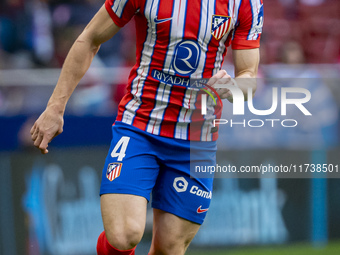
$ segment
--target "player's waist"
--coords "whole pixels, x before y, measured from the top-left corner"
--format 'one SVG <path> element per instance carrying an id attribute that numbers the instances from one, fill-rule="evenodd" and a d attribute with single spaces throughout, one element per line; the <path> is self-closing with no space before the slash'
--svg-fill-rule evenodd
<path id="1" fill-rule="evenodd" d="M 202 141 L 206 142 L 211 141 L 216 141 L 218 137 L 218 129 L 213 127 L 212 122 L 206 121 L 201 120 L 201 121 L 185 123 L 180 121 L 173 121 L 164 119 L 160 120 L 156 119 L 149 119 L 144 116 L 137 114 L 131 118 L 126 118 L 125 114 L 121 114 L 123 115 L 118 115 L 116 120 L 125 124 L 133 126 L 141 130 L 151 134 L 163 137 L 173 138 L 183 140 L 198 141 Z"/>

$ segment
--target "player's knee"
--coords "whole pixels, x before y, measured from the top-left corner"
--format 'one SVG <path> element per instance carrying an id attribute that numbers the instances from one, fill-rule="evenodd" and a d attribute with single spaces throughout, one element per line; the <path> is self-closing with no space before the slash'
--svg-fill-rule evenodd
<path id="1" fill-rule="evenodd" d="M 144 227 L 142 227 L 138 224 L 127 224 L 123 227 L 106 230 L 106 234 L 108 242 L 114 247 L 117 249 L 122 250 L 128 250 L 134 248 L 140 241 L 143 235 L 144 229 Z"/>

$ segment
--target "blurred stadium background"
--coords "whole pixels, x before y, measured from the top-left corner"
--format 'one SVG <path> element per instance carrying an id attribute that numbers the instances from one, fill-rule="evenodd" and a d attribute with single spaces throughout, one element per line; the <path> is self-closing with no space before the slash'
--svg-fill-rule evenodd
<path id="1" fill-rule="evenodd" d="M 124 91 L 129 69 L 135 60 L 134 27 L 132 23 L 120 31 L 115 38 L 103 45 L 91 68 L 70 100 L 65 117 L 64 133 L 52 142 L 49 155 L 42 156 L 33 148 L 29 135 L 31 125 L 44 108 L 57 80 L 60 68 L 73 41 L 103 2 L 96 0 L 45 0 L 2 0 L 0 4 L 0 222 L 0 255 L 95 255 L 96 238 L 102 230 L 98 193 L 101 171 L 111 138 L 111 125 L 114 121 L 117 104 Z M 312 100 L 309 106 L 313 114 L 313 121 L 302 120 L 300 116 L 289 116 L 302 123 L 293 131 L 270 129 L 230 128 L 220 136 L 219 155 L 223 162 L 250 165 L 265 162 L 276 164 L 280 162 L 340 164 L 339 134 L 340 80 L 340 0 L 265 0 L 265 17 L 261 51 L 260 81 L 255 101 L 258 106 L 266 106 L 266 99 L 272 87 L 305 85 L 312 93 Z M 278 178 L 249 179 L 218 178 L 215 182 L 214 198 L 206 221 L 190 247 L 188 254 L 236 255 L 299 254 L 340 254 L 340 180 L 335 178 Z M 146 255 L 151 236 L 152 213 L 149 209 L 145 236 L 136 253 Z M 228 53 L 224 66 L 231 74 L 233 65 Z"/>

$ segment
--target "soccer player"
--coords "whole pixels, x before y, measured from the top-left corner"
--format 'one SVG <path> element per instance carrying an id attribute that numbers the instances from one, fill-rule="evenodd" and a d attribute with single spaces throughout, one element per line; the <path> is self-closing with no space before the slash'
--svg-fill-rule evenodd
<path id="1" fill-rule="evenodd" d="M 70 50 L 62 69 L 58 82 L 45 110 L 32 127 L 31 133 L 34 144 L 43 154 L 48 153 L 48 143 L 63 130 L 63 116 L 67 102 L 73 91 L 89 67 L 101 44 L 113 37 L 126 23 L 134 17 L 136 22 L 137 44 L 136 64 L 131 71 L 128 81 L 128 91 L 120 103 L 117 118 L 113 126 L 113 138 L 103 171 L 100 194 L 102 215 L 105 230 L 98 238 L 97 249 L 98 255 L 132 254 L 143 235 L 146 218 L 146 207 L 152 191 L 152 204 L 154 215 L 152 243 L 149 254 L 159 254 L 180 255 L 184 254 L 188 246 L 203 222 L 210 204 L 212 185 L 212 178 L 190 178 L 190 161 L 196 161 L 206 165 L 215 165 L 217 130 L 212 125 L 212 121 L 218 114 L 218 110 L 209 106 L 205 115 L 201 114 L 200 94 L 198 89 L 190 86 L 190 79 L 208 78 L 210 87 L 223 79 L 226 84 L 230 82 L 230 76 L 221 68 L 227 47 L 231 44 L 235 69 L 236 85 L 246 94 L 248 87 L 256 88 L 256 84 L 252 82 L 243 83 L 241 78 L 256 78 L 259 59 L 259 43 L 263 21 L 263 11 L 262 0 L 106 0 L 105 3 L 80 35 Z M 217 91 L 221 98 L 231 98 L 231 92 L 225 87 Z M 191 148 L 196 152 L 190 157 Z"/>

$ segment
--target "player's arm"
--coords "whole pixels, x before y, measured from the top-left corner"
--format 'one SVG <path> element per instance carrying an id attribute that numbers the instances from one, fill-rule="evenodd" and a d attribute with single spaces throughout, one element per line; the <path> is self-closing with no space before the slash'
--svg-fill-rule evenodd
<path id="1" fill-rule="evenodd" d="M 63 117 L 66 105 L 70 97 L 77 85 L 88 69 L 95 55 L 98 51 L 101 44 L 113 37 L 120 29 L 113 21 L 110 17 L 104 5 L 103 5 L 74 43 L 69 52 L 63 65 L 60 76 L 53 93 L 49 100 L 45 110 L 36 121 L 31 130 L 31 135 L 35 146 L 40 149 L 43 154 L 48 153 L 47 147 L 49 142 L 56 136 L 62 132 L 63 128 Z"/>
<path id="2" fill-rule="evenodd" d="M 238 17 L 231 41 L 231 45 L 233 50 L 233 60 L 235 68 L 235 80 L 232 80 L 230 76 L 224 71 L 216 74 L 221 79 L 221 83 L 228 85 L 229 84 L 237 86 L 242 90 L 246 101 L 248 98 L 248 89 L 251 88 L 254 95 L 256 88 L 256 78 L 259 61 L 259 50 L 263 24 L 263 0 L 247 0 L 245 1 L 241 1 L 239 10 Z M 223 88 L 218 91 L 221 98 L 226 98 L 230 101 L 232 101 L 232 94 L 227 88 Z M 225 74 L 221 73 L 225 72 Z"/>
<path id="3" fill-rule="evenodd" d="M 237 85 L 242 91 L 245 96 L 246 101 L 248 98 L 248 89 L 251 88 L 254 96 L 257 86 L 256 83 L 256 79 L 258 70 L 259 60 L 259 48 L 255 48 L 256 49 L 233 50 L 233 60 L 235 68 L 235 81 Z"/>
<path id="4" fill-rule="evenodd" d="M 223 86 L 228 85 L 236 86 L 240 88 L 245 96 L 245 100 L 249 99 L 248 98 L 248 89 L 251 88 L 254 96 L 256 89 L 256 79 L 258 69 L 259 61 L 259 51 L 258 47 L 253 49 L 233 50 L 233 60 L 235 68 L 235 79 L 232 79 L 230 75 L 224 70 L 218 71 L 209 81 L 210 85 L 221 87 L 218 91 L 219 96 L 223 99 L 227 98 L 231 102 L 233 101 L 232 94 L 228 88 L 223 88 Z"/>

